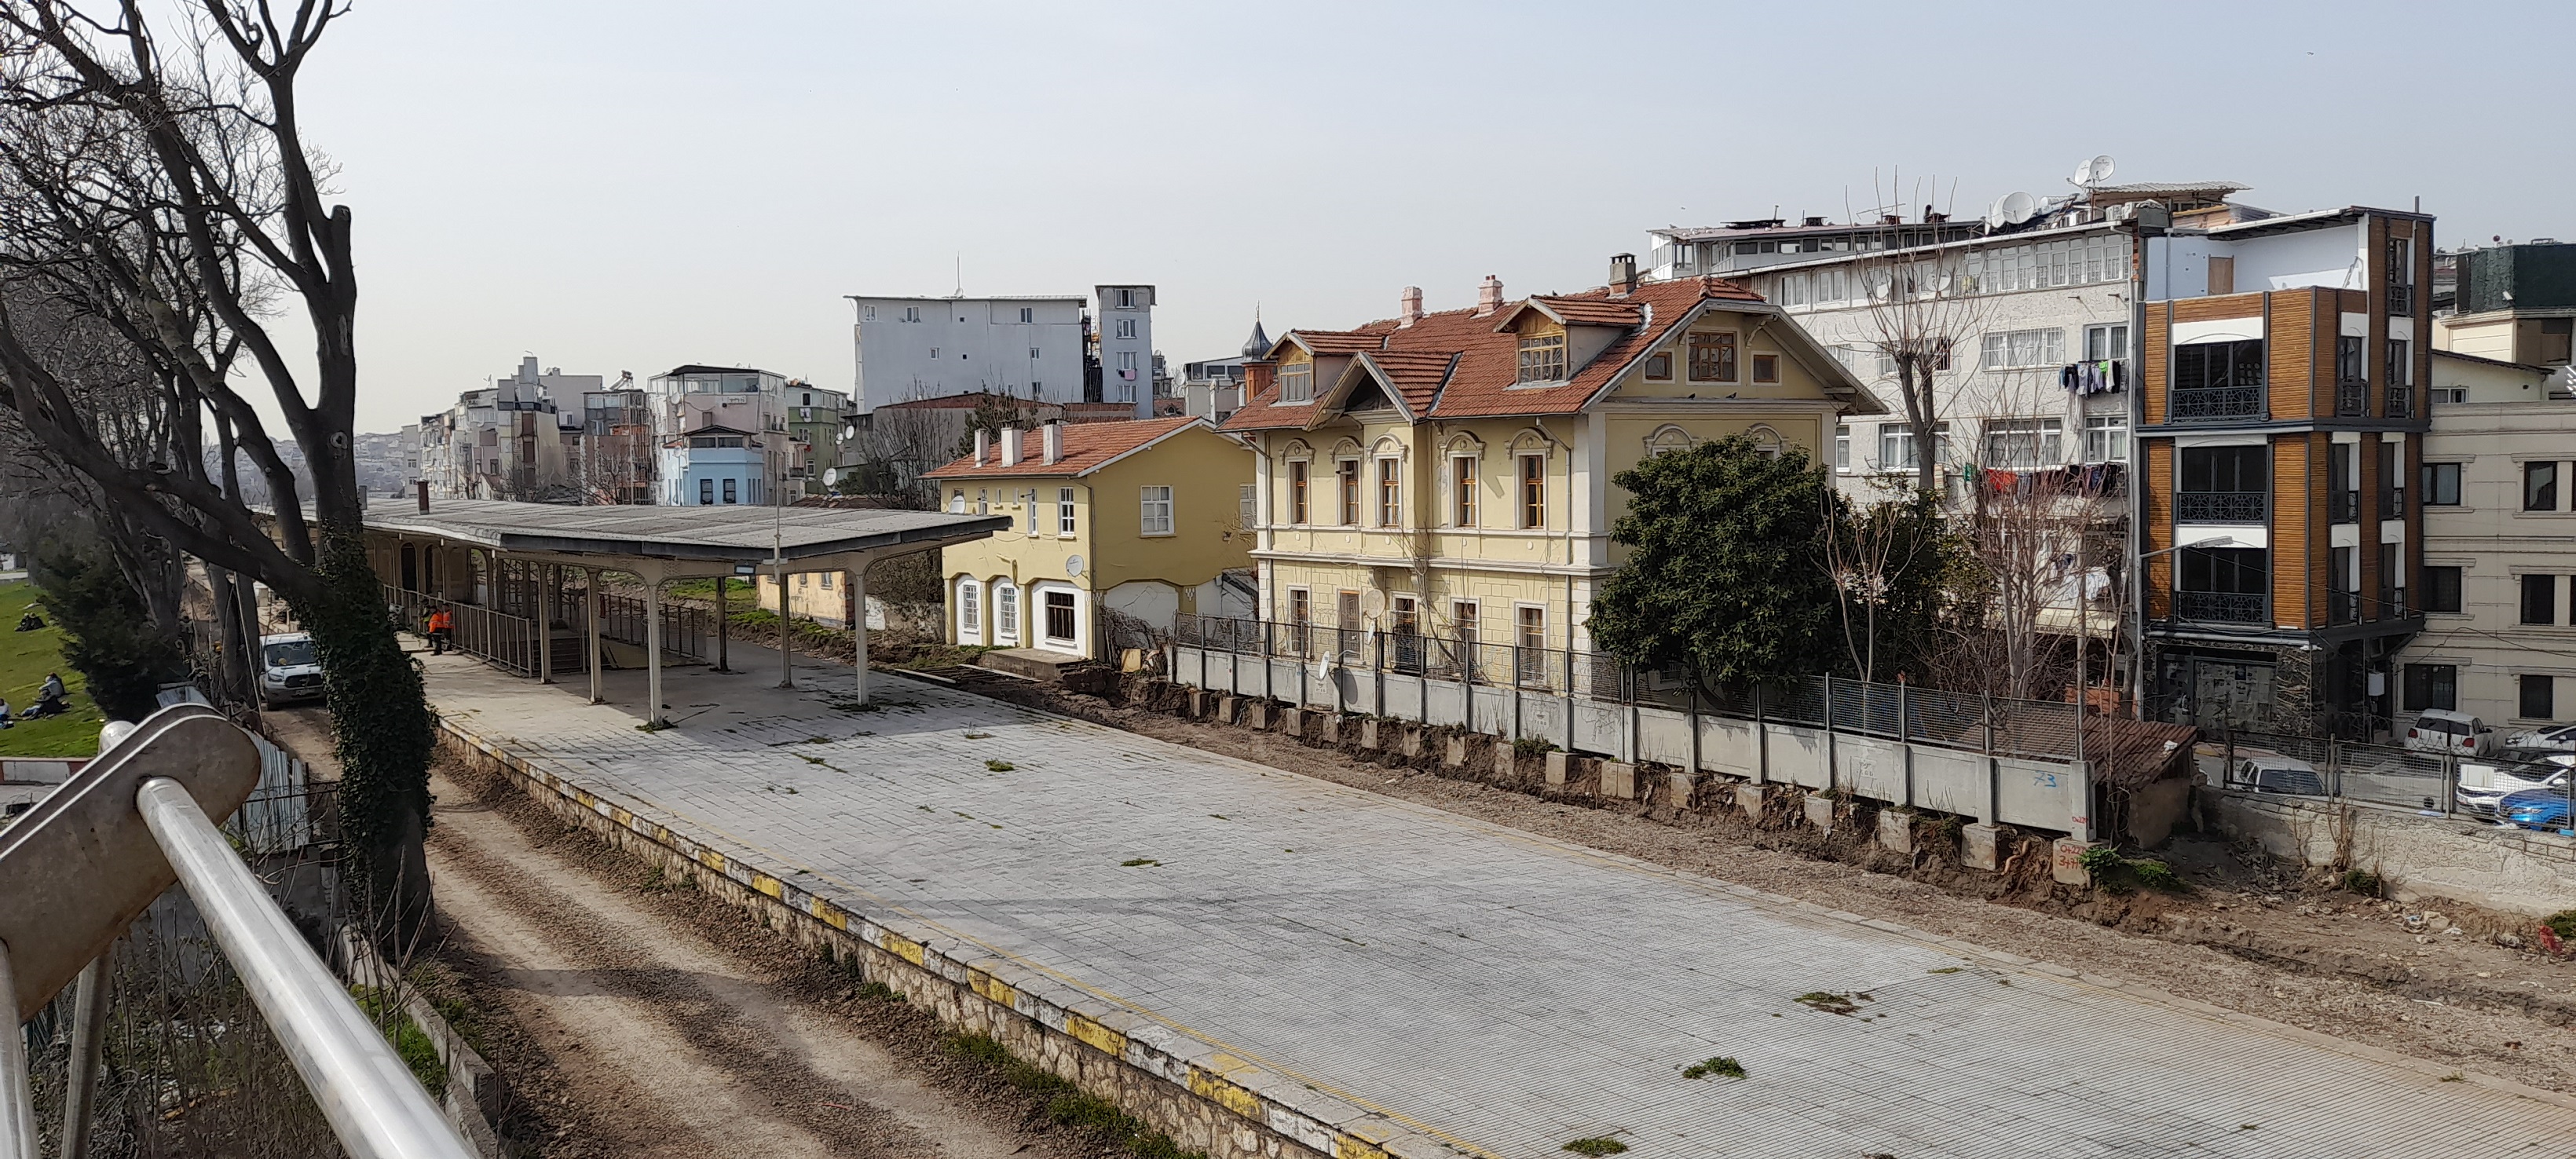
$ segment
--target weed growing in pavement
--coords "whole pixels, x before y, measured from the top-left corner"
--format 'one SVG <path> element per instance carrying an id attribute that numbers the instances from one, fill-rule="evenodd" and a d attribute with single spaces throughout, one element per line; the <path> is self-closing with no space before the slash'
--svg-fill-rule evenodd
<path id="1" fill-rule="evenodd" d="M 1873 997 L 1865 992 L 1829 992 L 1815 991 L 1801 995 L 1794 1000 L 1822 1012 L 1847 1016 L 1855 1014 L 1859 1009 L 1859 1003 L 1873 1001 Z"/>
<path id="2" fill-rule="evenodd" d="M 832 743 L 832 738 L 820 735 L 814 735 L 805 739 L 802 743 L 813 744 L 823 744 Z"/>
<path id="3" fill-rule="evenodd" d="M 1152 1130 L 1108 1101 L 1082 1091 L 1060 1076 L 1014 1056 L 1000 1042 L 982 1034 L 952 1034 L 943 1039 L 942 1047 L 951 1054 L 985 1064 L 1014 1086 L 1042 1097 L 1047 1118 L 1058 1124 L 1090 1131 L 1121 1145 L 1139 1159 L 1207 1159 L 1203 1152 L 1185 1151 L 1166 1136 Z"/>
<path id="4" fill-rule="evenodd" d="M 1005 772 L 1012 771 L 1016 768 L 1011 762 L 994 759 L 987 759 L 984 766 L 990 771 L 997 772 Z"/>
<path id="5" fill-rule="evenodd" d="M 964 739 L 974 740 L 985 739 L 990 739 L 993 734 L 982 732 L 968 732 L 963 735 Z"/>
<path id="6" fill-rule="evenodd" d="M 1745 1070 L 1738 1060 L 1732 1057 L 1714 1057 L 1686 1067 L 1682 1072 L 1684 1079 L 1701 1079 L 1712 1075 L 1740 1079 L 1746 1077 Z"/>
<path id="7" fill-rule="evenodd" d="M 1927 970 L 1927 974 L 1939 975 L 1954 974 L 1962 971 L 1963 967 L 1955 966 L 1935 968 Z"/>
<path id="8" fill-rule="evenodd" d="M 903 995 L 880 981 L 868 981 L 859 986 L 856 993 L 859 998 L 870 1001 L 889 1001 L 899 1003 L 907 1001 Z"/>
<path id="9" fill-rule="evenodd" d="M 2455 1071 L 2443 1077 L 2438 1081 L 2445 1082 L 2462 1082 L 2466 1080 L 2463 1072 Z"/>
<path id="10" fill-rule="evenodd" d="M 795 754 L 802 760 L 812 765 L 821 765 L 825 763 L 823 758 L 818 757 L 807 754 Z"/>
<path id="11" fill-rule="evenodd" d="M 1121 863 L 1121 867 L 1157 866 L 1161 864 L 1158 860 L 1147 858 L 1134 858 Z"/>
<path id="12" fill-rule="evenodd" d="M 2186 892 L 2190 888 L 2165 862 L 2148 859 L 2128 859 L 2107 845 L 2085 850 L 2077 858 L 2098 889 L 2117 895 L 2128 893 L 2141 886 L 2166 892 Z"/>
<path id="13" fill-rule="evenodd" d="M 1601 1137 L 1574 1140 L 1564 1144 L 1563 1150 L 1580 1155 L 1596 1157 L 1620 1154 L 1625 1152 L 1629 1149 L 1616 1139 Z"/>

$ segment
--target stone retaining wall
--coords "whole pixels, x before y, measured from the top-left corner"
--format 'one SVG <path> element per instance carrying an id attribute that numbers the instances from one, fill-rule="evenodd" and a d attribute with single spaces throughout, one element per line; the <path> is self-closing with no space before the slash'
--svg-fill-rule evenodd
<path id="1" fill-rule="evenodd" d="M 2219 828 L 2229 836 L 2257 842 L 2270 854 L 2306 867 L 2360 869 L 2377 874 L 2391 898 L 2402 901 L 2441 898 L 2505 912 L 2542 916 L 2576 908 L 2576 839 L 2464 820 L 2419 816 L 2411 812 L 2203 787 L 2200 791 Z"/>

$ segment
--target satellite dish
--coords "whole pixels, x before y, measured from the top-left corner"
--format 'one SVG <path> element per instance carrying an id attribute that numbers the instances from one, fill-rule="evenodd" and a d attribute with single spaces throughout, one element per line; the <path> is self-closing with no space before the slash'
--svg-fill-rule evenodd
<path id="1" fill-rule="evenodd" d="M 2069 180 L 2073 184 L 2087 188 L 2107 182 L 2113 174 L 2115 166 L 2114 159 L 2108 155 L 2097 155 L 2088 161 L 2080 163 Z"/>
<path id="2" fill-rule="evenodd" d="M 2000 228 L 2007 223 L 2004 212 L 2004 198 L 1998 198 L 1992 203 L 1984 218 L 1985 224 L 1991 230 Z"/>
<path id="3" fill-rule="evenodd" d="M 1066 561 L 1066 574 L 1070 577 L 1077 578 L 1083 574 L 1084 560 L 1082 556 L 1077 553 L 1068 557 Z"/>
<path id="4" fill-rule="evenodd" d="M 827 487 L 836 486 L 839 476 L 838 468 L 826 468 L 823 478 Z"/>
<path id="5" fill-rule="evenodd" d="M 2038 211 L 2038 201 L 2028 193 L 2016 191 L 2005 196 L 1998 205 L 2006 224 L 2018 224 L 2030 220 Z"/>
<path id="6" fill-rule="evenodd" d="M 1365 616 L 1375 617 L 1384 614 L 1387 600 L 1384 592 L 1378 589 L 1370 588 L 1361 593 L 1361 608 Z"/>
<path id="7" fill-rule="evenodd" d="M 1934 293 L 1946 293 L 1951 289 L 1953 282 L 1953 274 L 1945 271 L 1932 278 L 1931 287 Z"/>

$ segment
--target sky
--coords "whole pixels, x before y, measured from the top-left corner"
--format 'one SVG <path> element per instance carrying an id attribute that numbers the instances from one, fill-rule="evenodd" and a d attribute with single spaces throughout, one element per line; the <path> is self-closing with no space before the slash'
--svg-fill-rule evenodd
<path id="1" fill-rule="evenodd" d="M 310 60 L 301 98 L 309 142 L 339 165 L 338 196 L 354 212 L 361 323 L 359 430 L 392 430 L 513 369 L 527 353 L 568 373 L 647 376 L 686 362 L 753 365 L 847 390 L 854 372 L 849 295 L 949 294 L 1039 293 L 1088 295 L 1096 283 L 1156 284 L 1155 346 L 1178 364 L 1237 353 L 1257 312 L 1270 330 L 1344 327 L 1394 314 L 1402 287 L 1422 286 L 1430 310 L 1468 306 L 1488 273 L 1513 296 L 1601 285 L 1611 253 L 1645 251 L 1647 228 L 1781 215 L 1864 213 L 1882 199 L 1979 213 L 2001 193 L 2062 194 L 2077 162 L 2112 154 L 2120 181 L 2225 179 L 2251 186 L 2239 200 L 2284 211 L 2363 203 L 2437 213 L 2440 243 L 2576 235 L 2562 118 L 2576 5 L 2288 3 L 2135 6 L 1999 4 L 1018 4 L 359 0 Z"/>

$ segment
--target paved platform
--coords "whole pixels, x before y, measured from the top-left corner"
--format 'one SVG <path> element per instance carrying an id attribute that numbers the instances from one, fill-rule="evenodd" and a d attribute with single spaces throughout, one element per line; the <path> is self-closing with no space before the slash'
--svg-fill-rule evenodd
<path id="1" fill-rule="evenodd" d="M 807 689 L 778 692 L 776 658 L 740 648 L 742 675 L 674 670 L 666 700 L 677 729 L 646 734 L 637 674 L 611 673 L 607 707 L 454 657 L 429 659 L 432 699 L 461 729 L 857 911 L 922 922 L 1472 1154 L 1538 1159 L 1579 1138 L 1616 1136 L 1633 1156 L 1968 1157 L 2526 1157 L 2576 1155 L 2576 1102 L 2376 1051 L 1921 934 L 1356 790 L 885 674 L 872 676 L 875 711 L 849 712 L 849 668 L 800 665 Z M 1716 1055 L 1740 1059 L 1745 1079 L 1684 1079 L 1681 1068 Z M 1799 1004 L 1810 991 L 1867 994 L 1848 1015 Z"/>

